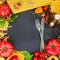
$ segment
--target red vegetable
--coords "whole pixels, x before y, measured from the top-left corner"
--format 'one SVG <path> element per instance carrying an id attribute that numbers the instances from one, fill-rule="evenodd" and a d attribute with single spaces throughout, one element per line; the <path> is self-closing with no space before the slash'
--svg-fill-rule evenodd
<path id="1" fill-rule="evenodd" d="M 40 52 L 36 51 L 34 52 L 34 56 L 40 56 Z"/>
<path id="2" fill-rule="evenodd" d="M 37 57 L 35 56 L 34 55 L 33 60 L 43 60 L 45 59 L 41 57 Z"/>
<path id="3" fill-rule="evenodd" d="M 43 8 L 44 11 L 47 11 L 48 9 L 47 5 L 46 7 L 45 5 Z"/>
<path id="4" fill-rule="evenodd" d="M 58 40 L 54 38 L 50 40 L 49 40 L 47 44 L 45 46 L 45 50 L 48 55 L 57 55 L 60 51 L 60 44 Z"/>
<path id="5" fill-rule="evenodd" d="M 12 53 L 14 51 L 14 47 L 13 46 L 10 42 L 6 41 L 1 41 L 0 46 L 0 56 L 7 57 L 9 57 Z"/>
<path id="6" fill-rule="evenodd" d="M 40 57 L 42 58 L 46 57 L 45 56 L 44 52 L 40 52 Z"/>
<path id="7" fill-rule="evenodd" d="M 45 55 L 44 52 L 40 52 L 36 51 L 35 50 L 33 60 L 44 60 Z"/>
<path id="8" fill-rule="evenodd" d="M 35 56 L 34 55 L 33 60 L 38 60 L 38 58 L 39 57 Z"/>
<path id="9" fill-rule="evenodd" d="M 45 60 L 41 57 L 39 57 L 38 60 Z"/>
<path id="10" fill-rule="evenodd" d="M 5 17 L 9 15 L 10 13 L 10 7 L 6 4 L 1 4 L 0 7 L 0 16 Z"/>
<path id="11" fill-rule="evenodd" d="M 18 56 L 14 56 L 16 55 L 12 56 L 9 60 L 18 60 Z"/>

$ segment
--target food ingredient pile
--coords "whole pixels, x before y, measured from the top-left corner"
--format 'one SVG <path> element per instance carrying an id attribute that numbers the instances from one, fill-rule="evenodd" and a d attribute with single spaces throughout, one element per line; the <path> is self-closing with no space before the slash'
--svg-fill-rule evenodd
<path id="1" fill-rule="evenodd" d="M 60 27 L 60 0 L 53 0 L 55 1 L 51 0 L 47 1 L 47 0 L 43 2 L 43 0 L 41 2 L 43 3 L 38 3 L 37 1 L 35 2 L 36 4 L 32 6 L 34 7 L 30 7 L 27 9 L 26 5 L 27 3 L 22 3 L 25 2 L 24 0 L 23 1 L 17 0 L 14 1 L 10 0 L 0 0 L 0 60 L 60 60 L 60 42 L 58 38 L 53 38 L 47 41 L 47 42 L 44 46 L 44 50 L 42 51 L 36 51 L 32 53 L 31 53 L 28 51 L 24 50 L 20 51 L 22 50 L 19 51 L 15 50 L 13 44 L 12 44 L 8 41 L 10 37 L 6 34 L 8 34 L 7 31 L 7 29 L 8 31 L 10 27 L 11 29 L 10 23 L 12 23 L 19 17 L 19 13 L 24 11 L 28 10 L 33 9 L 34 14 L 38 15 L 39 13 L 41 16 L 41 18 L 44 18 L 44 23 L 46 24 L 51 28 L 55 28 Z M 35 4 L 33 2 L 35 1 L 33 0 L 30 2 L 28 0 L 25 1 L 28 2 L 29 2 L 29 4 Z M 28 6 L 30 5 L 27 5 L 27 7 Z"/>

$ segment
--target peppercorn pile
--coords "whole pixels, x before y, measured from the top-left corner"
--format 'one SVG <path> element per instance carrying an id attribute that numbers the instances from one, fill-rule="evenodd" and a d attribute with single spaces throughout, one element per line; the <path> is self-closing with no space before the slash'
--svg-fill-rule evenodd
<path id="1" fill-rule="evenodd" d="M 13 14 L 11 9 L 9 3 L 12 3 L 8 1 L 8 2 L 5 0 L 0 0 L 0 60 L 60 60 L 60 43 L 59 39 L 55 38 L 48 40 L 44 47 L 44 50 L 42 51 L 36 51 L 32 53 L 29 52 L 25 50 L 20 51 L 22 50 L 19 51 L 15 50 L 14 51 L 14 46 L 7 40 L 9 40 L 9 36 L 7 35 L 8 33 L 7 32 L 8 28 L 12 27 L 10 25 L 10 23 L 12 23 L 19 17 L 19 13 L 15 14 Z M 60 27 L 60 1 L 58 0 L 59 1 L 54 1 L 50 4 L 46 6 L 41 6 L 37 8 L 36 8 L 33 10 L 34 14 L 38 14 L 36 15 L 40 14 L 42 19 L 43 17 L 44 19 L 44 23 L 46 24 L 51 28 L 55 28 Z M 18 8 L 21 4 L 20 5 L 19 1 L 17 5 L 14 5 L 14 8 L 17 9 L 18 9 Z"/>

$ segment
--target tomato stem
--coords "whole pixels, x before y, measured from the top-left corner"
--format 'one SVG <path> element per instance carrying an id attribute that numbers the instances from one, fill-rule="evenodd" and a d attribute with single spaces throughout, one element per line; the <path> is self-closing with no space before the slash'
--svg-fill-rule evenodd
<path id="1" fill-rule="evenodd" d="M 51 48 L 55 48 L 55 46 L 56 45 L 52 44 Z"/>
<path id="2" fill-rule="evenodd" d="M 7 50 L 7 47 L 4 47 L 4 50 Z"/>

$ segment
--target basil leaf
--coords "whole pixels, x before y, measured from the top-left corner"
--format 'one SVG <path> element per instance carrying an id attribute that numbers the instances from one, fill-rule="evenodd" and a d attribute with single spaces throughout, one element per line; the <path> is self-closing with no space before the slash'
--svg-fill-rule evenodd
<path id="1" fill-rule="evenodd" d="M 24 50 L 23 52 L 25 59 L 26 60 L 32 60 L 33 54 L 31 56 L 30 52 Z"/>

